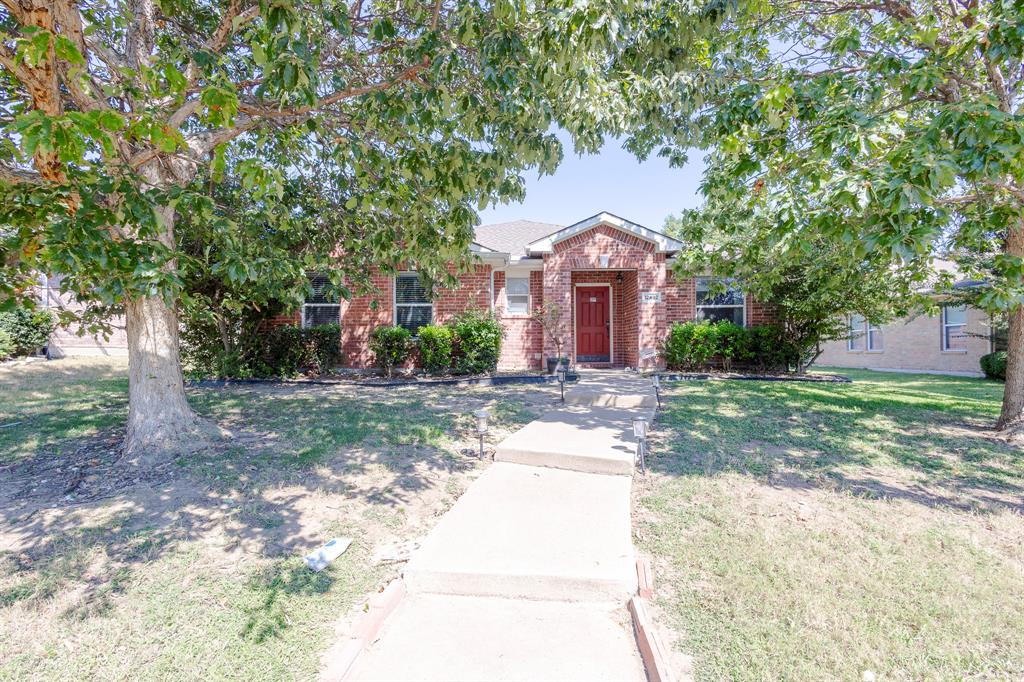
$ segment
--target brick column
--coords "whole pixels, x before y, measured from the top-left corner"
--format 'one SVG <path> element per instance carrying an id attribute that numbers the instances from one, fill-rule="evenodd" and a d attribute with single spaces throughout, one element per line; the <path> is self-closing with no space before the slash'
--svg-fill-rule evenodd
<path id="1" fill-rule="evenodd" d="M 558 305 L 560 314 L 559 319 L 560 325 L 564 332 L 565 343 L 562 348 L 562 354 L 570 358 L 574 356 L 574 340 L 572 330 L 572 298 L 571 271 L 562 254 L 545 254 L 544 259 L 543 282 L 543 298 L 545 303 L 552 302 Z M 543 345 L 543 362 L 549 357 L 554 357 L 557 351 L 555 345 L 546 333 Z"/>
<path id="2" fill-rule="evenodd" d="M 648 254 L 644 267 L 638 271 L 639 286 L 638 299 L 644 292 L 662 292 L 660 300 L 653 302 L 638 301 L 638 309 L 639 326 L 638 335 L 639 359 L 638 366 L 643 369 L 653 368 L 660 365 L 660 356 L 643 357 L 658 352 L 667 332 L 667 312 L 665 292 L 666 274 L 665 255 L 661 253 Z"/>

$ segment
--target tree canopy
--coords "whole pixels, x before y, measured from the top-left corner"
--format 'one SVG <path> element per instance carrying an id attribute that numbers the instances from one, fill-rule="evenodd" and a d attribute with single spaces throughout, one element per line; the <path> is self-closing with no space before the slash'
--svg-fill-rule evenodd
<path id="1" fill-rule="evenodd" d="M 1024 230 L 1024 70 L 1024 4 L 1010 0 L 886 0 L 855 4 L 838 0 L 809 0 L 783 3 L 755 3 L 726 23 L 707 45 L 706 63 L 675 84 L 682 107 L 663 107 L 652 117 L 647 138 L 649 150 L 667 138 L 659 130 L 673 131 L 665 155 L 678 156 L 688 143 L 708 150 L 708 166 L 703 188 L 710 204 L 741 209 L 768 226 L 782 252 L 800 260 L 825 238 L 830 245 L 847 244 L 855 261 L 885 259 L 892 267 L 916 269 L 940 254 L 959 258 L 965 275 L 989 282 L 975 302 L 992 312 L 1011 311 L 1011 364 L 1007 385 L 1002 424 L 1019 419 L 1024 408 Z"/>
<path id="2" fill-rule="evenodd" d="M 688 47 L 726 14 L 726 4 L 499 2 L 327 0 L 0 0 L 0 219 L 3 256 L 0 298 L 11 300 L 39 270 L 62 276 L 63 286 L 82 300 L 126 312 L 130 361 L 128 453 L 171 450 L 203 430 L 184 397 L 178 351 L 177 306 L 187 294 L 187 270 L 199 263 L 241 285 L 285 284 L 298 272 L 341 253 L 333 282 L 343 295 L 361 283 L 368 261 L 385 270 L 405 264 L 435 279 L 464 260 L 478 208 L 523 195 L 523 171 L 552 172 L 562 155 L 553 127 L 567 129 L 579 150 L 596 150 L 606 133 L 622 134 L 642 118 L 637 106 L 691 60 Z M 276 248 L 309 236 L 308 227 L 287 204 L 311 181 L 331 224 L 301 249 Z M 251 197 L 244 218 L 223 209 L 204 185 L 218 182 L 227 169 Z M 200 217 L 201 232 L 180 240 L 178 216 Z M 217 248 L 195 250 L 198 238 Z"/>

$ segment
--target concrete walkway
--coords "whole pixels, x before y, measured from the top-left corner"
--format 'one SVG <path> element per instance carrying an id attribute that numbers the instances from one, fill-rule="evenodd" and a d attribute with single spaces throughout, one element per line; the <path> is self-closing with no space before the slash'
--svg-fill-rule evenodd
<path id="1" fill-rule="evenodd" d="M 553 410 L 498 444 L 494 463 L 440 520 L 408 563 L 404 574 L 408 595 L 384 624 L 379 636 L 357 659 L 347 680 L 645 680 L 626 604 L 638 587 L 630 524 L 630 488 L 635 446 L 630 421 L 636 413 L 651 418 L 655 401 L 650 382 L 622 372 L 587 372 L 567 393 L 565 406 Z"/>

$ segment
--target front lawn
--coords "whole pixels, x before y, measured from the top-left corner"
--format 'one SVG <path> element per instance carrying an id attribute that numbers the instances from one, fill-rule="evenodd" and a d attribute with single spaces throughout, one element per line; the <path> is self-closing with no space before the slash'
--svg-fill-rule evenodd
<path id="1" fill-rule="evenodd" d="M 663 620 L 677 636 L 674 647 L 692 656 L 698 679 L 859 679 L 870 673 L 878 679 L 1018 678 L 1024 674 L 1024 453 L 987 430 L 998 414 L 1002 385 L 987 380 L 840 370 L 854 379 L 852 384 L 721 381 L 672 383 L 658 424 L 650 475 L 635 479 L 638 545 L 655 560 L 656 602 Z"/>
<path id="2" fill-rule="evenodd" d="M 0 679 L 286 680 L 315 678 L 322 652 L 345 631 L 345 618 L 399 571 L 410 542 L 423 535 L 480 472 L 471 411 L 488 406 L 493 416 L 492 443 L 557 401 L 557 389 L 549 386 L 363 388 L 352 386 L 246 385 L 228 388 L 189 389 L 193 405 L 233 434 L 223 444 L 151 470 L 136 471 L 118 461 L 117 448 L 126 411 L 126 365 L 120 360 L 65 360 L 0 368 L 0 592 Z M 313 574 L 303 566 L 300 556 L 335 535 L 354 538 L 351 548 L 321 574 Z"/>

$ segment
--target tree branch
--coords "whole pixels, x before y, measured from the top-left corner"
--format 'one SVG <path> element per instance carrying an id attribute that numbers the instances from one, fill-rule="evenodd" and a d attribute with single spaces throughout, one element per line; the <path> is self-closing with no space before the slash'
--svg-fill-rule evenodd
<path id="1" fill-rule="evenodd" d="M 42 179 L 40 174 L 32 170 L 18 168 L 10 165 L 4 162 L 0 161 L 0 181 L 9 184 L 42 184 Z"/>

